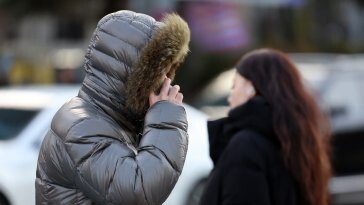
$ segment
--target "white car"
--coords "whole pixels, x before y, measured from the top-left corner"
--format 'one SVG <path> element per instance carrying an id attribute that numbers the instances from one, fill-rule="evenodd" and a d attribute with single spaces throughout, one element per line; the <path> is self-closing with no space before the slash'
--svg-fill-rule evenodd
<path id="1" fill-rule="evenodd" d="M 29 86 L 27 87 L 9 87 L 0 89 L 0 205 L 28 205 L 35 204 L 35 184 L 36 167 L 39 149 L 44 136 L 50 126 L 51 121 L 56 111 L 62 106 L 64 102 L 77 95 L 80 86 Z M 189 123 L 189 147 L 184 168 L 179 180 L 175 188 L 165 203 L 165 205 L 183 205 L 190 204 L 199 199 L 193 199 L 194 194 L 199 186 L 200 182 L 204 180 L 211 170 L 213 165 L 208 155 L 208 142 L 206 122 L 207 116 L 201 112 L 185 104 Z"/>

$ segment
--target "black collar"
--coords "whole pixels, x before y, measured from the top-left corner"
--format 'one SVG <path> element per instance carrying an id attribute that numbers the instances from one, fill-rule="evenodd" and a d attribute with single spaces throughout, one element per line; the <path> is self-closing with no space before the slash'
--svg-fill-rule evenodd
<path id="1" fill-rule="evenodd" d="M 273 126 L 272 111 L 270 106 L 264 98 L 260 96 L 256 96 L 244 104 L 237 107 L 233 109 L 228 113 L 228 117 L 213 121 L 208 121 L 208 128 L 210 144 L 210 155 L 213 161 L 216 163 L 219 157 L 232 137 L 240 131 L 247 129 L 258 133 L 272 141 L 275 144 L 279 145 L 279 142 L 274 130 Z"/>
<path id="2" fill-rule="evenodd" d="M 270 136 L 274 135 L 273 121 L 272 116 L 272 112 L 271 108 L 268 103 L 264 98 L 260 96 L 256 96 L 248 101 L 248 102 L 231 110 L 228 114 L 228 117 L 226 123 L 225 122 L 224 135 L 230 137 L 243 129 L 247 129 L 255 131 L 265 136 Z"/>

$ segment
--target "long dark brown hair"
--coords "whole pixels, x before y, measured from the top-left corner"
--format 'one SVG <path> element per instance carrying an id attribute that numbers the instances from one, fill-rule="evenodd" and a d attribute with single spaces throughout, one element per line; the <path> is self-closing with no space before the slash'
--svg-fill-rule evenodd
<path id="1" fill-rule="evenodd" d="M 300 190 L 305 204 L 312 205 L 327 205 L 329 202 L 328 183 L 331 173 L 331 169 L 329 155 L 329 132 L 327 120 L 320 110 L 311 94 L 306 90 L 298 70 L 285 54 L 279 51 L 271 49 L 259 49 L 251 52 L 245 55 L 238 63 L 236 67 L 240 74 L 252 82 L 258 94 L 267 100 L 273 111 L 273 123 L 275 132 L 279 139 L 285 164 L 287 168 L 300 186 Z"/>

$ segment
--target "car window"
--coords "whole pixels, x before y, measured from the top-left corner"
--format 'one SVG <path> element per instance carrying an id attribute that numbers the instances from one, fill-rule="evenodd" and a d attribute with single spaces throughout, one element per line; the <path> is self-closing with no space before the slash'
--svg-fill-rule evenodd
<path id="1" fill-rule="evenodd" d="M 324 102 L 328 108 L 331 116 L 332 126 L 336 129 L 343 129 L 348 127 L 359 126 L 363 119 L 364 115 L 364 104 L 361 91 L 361 81 L 360 76 L 354 73 L 340 73 L 331 79 L 323 94 L 322 98 Z"/>
<path id="2" fill-rule="evenodd" d="M 11 139 L 17 136 L 26 126 L 35 116 L 39 111 L 39 110 L 20 109 L 4 108 L 0 108 L 0 140 L 6 140 Z"/>

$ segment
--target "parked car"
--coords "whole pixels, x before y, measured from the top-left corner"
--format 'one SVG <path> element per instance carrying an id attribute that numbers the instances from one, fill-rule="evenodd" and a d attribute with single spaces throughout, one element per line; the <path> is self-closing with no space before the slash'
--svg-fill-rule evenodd
<path id="1" fill-rule="evenodd" d="M 35 204 L 35 184 L 36 165 L 38 154 L 42 140 L 50 126 L 53 116 L 63 103 L 77 94 L 79 86 L 31 86 L 29 87 L 9 87 L 0 89 L 0 205 L 26 205 Z M 195 188 L 209 173 L 212 168 L 212 163 L 209 158 L 208 153 L 207 131 L 206 124 L 207 116 L 201 112 L 187 105 L 185 105 L 189 123 L 189 147 L 184 168 L 179 180 L 175 188 L 165 203 L 165 205 L 186 205 L 195 192 Z"/>
<path id="2" fill-rule="evenodd" d="M 316 98 L 323 111 L 328 114 L 332 130 L 333 138 L 332 137 L 333 155 L 332 162 L 335 176 L 331 180 L 330 189 L 333 199 L 333 204 L 341 205 L 354 204 L 364 204 L 364 90 L 364 55 L 346 55 L 324 54 L 290 54 L 302 75 L 306 85 Z M 228 111 L 228 107 L 227 98 L 231 87 L 231 83 L 235 70 L 231 69 L 222 73 L 203 89 L 195 103 L 196 106 L 206 113 L 212 118 L 218 118 L 226 115 Z"/>

